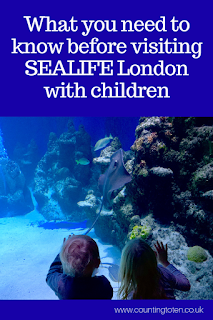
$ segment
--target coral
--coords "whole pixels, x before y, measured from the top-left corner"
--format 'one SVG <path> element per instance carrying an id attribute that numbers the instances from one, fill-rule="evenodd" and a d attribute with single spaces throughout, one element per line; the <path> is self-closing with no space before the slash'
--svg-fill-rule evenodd
<path id="1" fill-rule="evenodd" d="M 56 178 L 57 180 L 61 180 L 65 179 L 70 176 L 70 170 L 68 168 L 64 167 L 61 168 L 56 171 Z"/>
<path id="2" fill-rule="evenodd" d="M 132 183 L 126 186 L 125 197 L 119 197 L 119 201 L 113 205 L 113 214 L 110 219 L 110 225 L 108 236 L 112 237 L 110 229 L 114 230 L 113 237 L 115 243 L 121 247 L 119 242 L 124 235 L 132 232 L 134 226 L 142 226 L 147 225 L 151 227 L 153 235 L 153 226 L 146 222 L 140 220 L 150 214 L 161 223 L 165 224 L 174 222 L 175 229 L 180 231 L 187 239 L 189 245 L 192 246 L 197 243 L 213 254 L 213 140 L 213 118 L 156 117 L 141 117 L 135 131 L 135 141 L 131 148 L 131 161 L 128 157 L 132 178 Z M 138 215 L 138 221 L 134 222 L 130 219 Z M 110 158 L 104 154 L 102 158 Z M 108 152 L 106 147 L 104 152 Z M 100 234 L 104 231 L 100 229 Z M 189 264 L 193 262 L 187 260 Z M 120 234 L 119 238 L 116 233 Z M 123 162 L 127 163 L 127 159 Z M 147 239 L 149 241 L 151 237 Z"/>
<path id="3" fill-rule="evenodd" d="M 96 157 L 98 158 L 93 158 L 93 163 L 95 164 L 99 164 L 99 165 L 108 167 L 110 163 L 110 159 L 109 157 L 105 158 L 107 157 Z"/>
<path id="4" fill-rule="evenodd" d="M 148 143 L 151 144 L 153 141 L 153 137 L 151 133 L 147 138 Z"/>
<path id="5" fill-rule="evenodd" d="M 30 198 L 28 187 L 26 189 L 25 178 L 19 167 L 17 163 L 11 160 L 7 157 L 0 157 L 0 209 L 1 207 L 0 213 L 0 217 L 9 216 L 23 215 L 33 210 L 33 205 L 31 197 Z"/>
<path id="6" fill-rule="evenodd" d="M 137 139 L 136 139 L 134 143 L 131 147 L 132 152 L 133 151 L 137 151 L 137 152 L 141 150 L 142 150 L 143 146 L 142 148 L 143 141 L 144 143 L 144 139 L 145 138 L 141 137 Z"/>
<path id="7" fill-rule="evenodd" d="M 110 144 L 112 152 L 113 151 L 114 152 L 120 149 L 121 148 L 122 148 L 121 142 L 120 141 L 118 137 L 115 137 L 111 142 Z"/>
<path id="8" fill-rule="evenodd" d="M 202 194 L 202 198 L 203 197 L 206 199 L 213 200 L 213 190 L 210 190 Z"/>
<path id="9" fill-rule="evenodd" d="M 141 224 L 141 219 L 139 215 L 134 215 L 130 220 L 129 230 L 131 231 L 135 225 L 136 226 L 137 226 Z"/>
<path id="10" fill-rule="evenodd" d="M 28 185 L 33 182 L 34 175 L 34 171 L 40 158 L 39 150 L 35 141 L 36 140 L 31 139 L 30 143 L 26 147 L 21 145 L 18 141 L 13 152 L 13 160 L 19 165 L 20 169 L 24 175 L 26 180 L 26 184 Z"/>
<path id="11" fill-rule="evenodd" d="M 149 152 L 150 156 L 153 157 L 157 157 L 159 155 L 158 150 L 158 148 L 156 144 L 154 144 L 150 147 Z"/>
<path id="12" fill-rule="evenodd" d="M 159 117 L 149 117 L 145 118 L 141 118 L 140 120 L 140 124 L 137 127 L 135 132 L 137 137 L 140 136 L 141 132 L 145 129 L 146 130 L 152 129 L 153 130 L 159 127 L 161 121 Z"/>
<path id="13" fill-rule="evenodd" d="M 137 181 L 139 178 L 141 181 L 141 178 L 146 178 L 148 175 L 149 174 L 148 171 L 145 166 L 145 161 L 143 162 L 142 163 L 143 159 L 140 164 L 135 166 L 134 169 L 133 174 L 137 177 Z"/>
<path id="14" fill-rule="evenodd" d="M 174 138 L 173 136 L 171 140 L 175 145 L 178 141 L 178 137 L 174 136 Z"/>
<path id="15" fill-rule="evenodd" d="M 125 163 L 125 167 L 128 173 L 131 174 L 132 174 L 133 168 L 133 160 L 129 160 Z"/>
<path id="16" fill-rule="evenodd" d="M 145 160 L 141 160 L 139 166 L 142 168 L 146 167 L 146 161 Z"/>
<path id="17" fill-rule="evenodd" d="M 158 176 L 159 177 L 172 177 L 173 173 L 173 171 L 169 168 L 165 168 L 158 166 L 159 167 L 154 167 L 150 169 L 150 172 L 154 175 Z"/>
<path id="18" fill-rule="evenodd" d="M 69 133 L 73 134 L 75 132 L 75 128 L 72 120 L 70 118 L 67 125 L 68 131 Z"/>
<path id="19" fill-rule="evenodd" d="M 153 139 L 157 139 L 158 135 L 157 132 L 152 132 L 151 135 L 153 138 Z"/>
<path id="20" fill-rule="evenodd" d="M 167 138 L 171 138 L 172 134 L 170 130 L 166 130 L 165 133 L 165 135 Z"/>
<path id="21" fill-rule="evenodd" d="M 149 173 L 147 172 L 149 171 L 144 168 L 143 167 L 140 171 L 139 169 L 138 175 L 143 177 L 146 178 L 147 177 Z"/>
<path id="22" fill-rule="evenodd" d="M 166 143 L 160 142 L 157 144 L 157 151 L 160 152 L 162 151 L 165 152 L 167 151 L 167 148 L 165 144 Z"/>
<path id="23" fill-rule="evenodd" d="M 120 149 L 122 146 L 120 141 L 119 138 L 115 137 L 112 141 L 109 146 L 103 149 L 102 150 L 99 157 L 95 158 L 93 158 L 93 163 L 96 164 L 100 165 L 101 169 L 101 172 L 104 173 L 108 167 L 110 163 L 110 159 L 114 152 Z"/>
<path id="24" fill-rule="evenodd" d="M 76 132 L 72 121 L 68 121 L 68 131 L 61 134 L 59 138 L 57 138 L 56 134 L 51 132 L 49 136 L 48 146 L 48 150 L 39 162 L 35 170 L 35 180 L 34 196 L 38 203 L 38 208 L 48 219 L 63 218 L 72 219 L 76 221 L 79 219 L 81 213 L 76 203 L 85 195 L 84 187 L 88 185 L 92 176 L 92 165 L 80 166 L 76 164 L 76 159 L 86 158 L 92 163 L 91 140 L 89 135 L 85 130 L 83 126 L 79 126 L 79 131 Z M 52 209 L 44 208 L 49 206 L 50 204 Z M 51 211 L 52 210 L 52 218 L 51 217 Z"/>
<path id="25" fill-rule="evenodd" d="M 194 177 L 192 181 L 192 189 L 195 193 L 200 192 L 205 192 L 213 189 L 213 162 L 210 163 L 198 169 L 194 174 Z"/>
<path id="26" fill-rule="evenodd" d="M 157 139 L 158 135 L 157 136 L 157 132 L 152 132 L 149 136 L 148 134 L 147 140 L 150 145 L 152 143 L 154 139 Z"/>
<path id="27" fill-rule="evenodd" d="M 145 239 L 150 235 L 151 229 L 150 227 L 146 225 L 141 226 L 135 225 L 137 226 L 134 226 L 128 237 L 131 240 L 136 238 L 140 238 Z"/>
<path id="28" fill-rule="evenodd" d="M 86 218 L 93 222 L 95 219 L 100 208 L 100 204 L 98 200 L 94 194 L 93 190 L 89 190 L 87 195 L 84 201 L 79 201 L 77 204 L 80 209 L 82 209 L 81 211 L 85 213 L 86 214 Z"/>
<path id="29" fill-rule="evenodd" d="M 196 262 L 202 262 L 208 259 L 206 258 L 208 257 L 206 252 L 202 247 L 198 246 L 193 246 L 188 249 L 187 256 L 188 260 Z"/>

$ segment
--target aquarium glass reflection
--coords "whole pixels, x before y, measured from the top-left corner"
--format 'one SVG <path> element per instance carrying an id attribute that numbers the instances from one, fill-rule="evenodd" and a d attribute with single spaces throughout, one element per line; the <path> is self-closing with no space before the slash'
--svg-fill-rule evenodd
<path id="1" fill-rule="evenodd" d="M 121 252 L 127 243 L 135 239 L 142 239 L 155 251 L 157 241 L 167 244 L 169 263 L 183 273 L 189 281 L 191 286 L 190 290 L 176 290 L 173 296 L 177 299 L 213 299 L 212 283 L 213 244 L 213 118 L 153 116 L 149 117 L 0 117 L 0 237 L 1 245 L 0 252 L 2 261 L 0 287 L 0 299 L 12 300 L 17 299 L 59 299 L 48 286 L 45 280 L 49 266 L 61 249 L 64 239 L 71 235 L 87 235 L 94 239 L 99 247 L 101 263 L 92 276 L 105 275 L 113 288 L 113 299 L 118 299 L 119 281 L 119 267 L 121 260 Z"/>

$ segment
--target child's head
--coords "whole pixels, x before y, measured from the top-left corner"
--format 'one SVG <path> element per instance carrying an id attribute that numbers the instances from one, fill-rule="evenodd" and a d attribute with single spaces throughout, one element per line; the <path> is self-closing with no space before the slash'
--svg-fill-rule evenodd
<path id="1" fill-rule="evenodd" d="M 99 251 L 98 247 L 95 241 L 90 237 L 86 235 L 73 235 L 66 240 L 63 245 L 60 253 L 60 257 L 64 273 L 73 277 L 81 277 L 92 276 L 94 269 L 99 267 L 100 262 Z"/>
<path id="2" fill-rule="evenodd" d="M 157 297 L 160 298 L 161 293 L 159 291 L 159 273 L 157 267 L 157 263 L 156 256 L 154 252 L 151 248 L 144 240 L 140 239 L 135 239 L 128 242 L 123 249 L 121 258 L 120 271 L 121 282 L 121 286 L 119 290 L 119 294 L 121 298 L 126 299 L 131 292 L 133 292 L 133 299 L 153 299 Z"/>

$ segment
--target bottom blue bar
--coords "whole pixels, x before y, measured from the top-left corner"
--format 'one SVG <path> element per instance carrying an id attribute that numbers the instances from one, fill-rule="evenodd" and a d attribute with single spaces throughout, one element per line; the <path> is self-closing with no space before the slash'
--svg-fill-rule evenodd
<path id="1" fill-rule="evenodd" d="M 207 317 L 212 315 L 212 301 L 202 300 L 186 300 L 182 301 L 162 300 L 137 300 L 123 301 L 117 300 L 111 301 L 93 300 L 89 301 L 89 300 L 43 301 L 10 301 L 6 301 L 0 301 L 0 309 L 2 314 L 6 315 L 6 319 L 15 319 L 19 318 L 23 320 L 35 318 L 39 319 L 60 319 L 64 318 L 75 319 L 110 319 L 126 318 L 137 319 L 142 317 L 146 318 L 147 317 L 153 319 L 161 317 L 181 317 L 189 319 L 189 316 L 199 318 Z"/>

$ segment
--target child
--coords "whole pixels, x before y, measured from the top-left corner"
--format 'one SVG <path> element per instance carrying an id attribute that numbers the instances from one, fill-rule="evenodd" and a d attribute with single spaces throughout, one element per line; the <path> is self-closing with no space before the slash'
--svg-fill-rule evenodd
<path id="1" fill-rule="evenodd" d="M 174 293 L 174 289 L 185 291 L 190 290 L 190 284 L 187 278 L 171 264 L 170 265 L 167 259 L 167 244 L 165 248 L 163 244 L 158 242 L 155 245 L 156 252 L 154 252 L 148 244 L 141 239 L 135 239 L 128 242 L 125 246 L 122 252 L 120 269 L 121 285 L 119 289 L 119 296 L 123 299 L 175 299 Z M 156 256 L 161 264 L 162 265 L 157 264 Z"/>
<path id="2" fill-rule="evenodd" d="M 86 235 L 75 235 L 67 237 L 69 238 L 64 240 L 63 245 L 61 250 L 51 265 L 46 278 L 47 283 L 55 293 L 61 300 L 66 299 L 111 299 L 113 295 L 113 290 L 111 285 L 105 276 L 92 276 L 95 269 L 99 267 L 100 262 L 99 251 L 97 244 L 92 238 Z"/>

